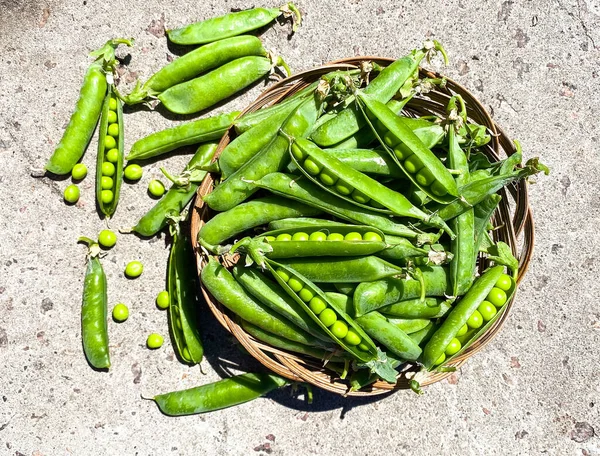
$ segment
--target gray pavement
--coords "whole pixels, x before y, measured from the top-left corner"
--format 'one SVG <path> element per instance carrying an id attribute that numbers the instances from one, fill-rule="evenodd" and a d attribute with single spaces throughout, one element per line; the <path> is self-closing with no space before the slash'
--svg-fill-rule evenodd
<path id="1" fill-rule="evenodd" d="M 163 21 L 169 28 L 256 4 L 237 0 L 222 2 L 51 0 L 42 1 L 0 1 L 0 363 L 0 455 L 305 455 L 390 455 L 600 455 L 600 337 L 599 284 L 600 158 L 600 4 L 591 0 L 504 2 L 407 2 L 354 0 L 332 1 L 298 0 L 306 23 L 291 40 L 286 40 L 289 25 L 276 25 L 262 34 L 266 46 L 282 54 L 297 72 L 339 58 L 357 55 L 401 56 L 430 35 L 442 41 L 452 62 L 443 71 L 474 92 L 510 137 L 520 139 L 526 159 L 538 155 L 553 171 L 529 187 L 536 224 L 536 250 L 513 311 L 499 336 L 448 380 L 427 388 L 423 396 L 403 391 L 375 400 L 344 399 L 318 390 L 311 406 L 285 389 L 248 404 L 202 416 L 171 418 L 162 415 L 154 404 L 139 397 L 218 380 L 222 361 L 234 371 L 256 369 L 258 364 L 241 353 L 212 317 L 204 322 L 208 360 L 201 363 L 205 373 L 178 363 L 168 342 L 156 352 L 143 347 L 148 332 L 167 332 L 166 316 L 152 304 L 163 285 L 168 248 L 163 235 L 149 242 L 124 234 L 103 261 L 108 278 L 110 305 L 122 301 L 129 305 L 132 317 L 121 326 L 110 322 L 112 367 L 107 374 L 90 370 L 81 350 L 79 319 L 85 248 L 75 243 L 79 235 L 95 236 L 104 225 L 95 212 L 93 178 L 83 180 L 81 202 L 72 208 L 62 202 L 62 191 L 70 180 L 33 179 L 30 170 L 43 165 L 59 141 L 74 105 L 88 60 L 87 53 L 112 37 L 134 37 L 135 47 L 119 53 L 132 56 L 121 77 L 128 88 L 137 76 L 145 80 L 172 56 L 160 32 Z M 144 190 L 150 178 L 160 176 L 159 166 L 178 171 L 187 157 L 178 154 L 148 166 L 139 185 L 124 185 L 119 210 L 110 225 L 114 228 L 131 226 L 153 203 Z M 126 116 L 127 146 L 148 133 L 176 123 L 155 112 L 137 111 Z M 141 278 L 130 282 L 121 275 L 126 262 L 140 258 L 147 268 Z M 263 87 L 258 86 L 215 111 L 220 112 L 242 108 L 258 95 Z M 95 139 L 83 161 L 94 170 Z"/>

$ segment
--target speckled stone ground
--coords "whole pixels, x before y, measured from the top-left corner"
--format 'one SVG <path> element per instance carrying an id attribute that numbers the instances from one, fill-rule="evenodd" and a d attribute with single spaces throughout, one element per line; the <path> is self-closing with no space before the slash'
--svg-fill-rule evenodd
<path id="1" fill-rule="evenodd" d="M 224 455 L 375 454 L 430 455 L 600 455 L 600 334 L 599 287 L 600 155 L 598 120 L 600 113 L 600 4 L 589 0 L 484 1 L 406 2 L 354 0 L 336 1 L 298 0 L 306 24 L 288 41 L 288 25 L 276 25 L 262 34 L 266 46 L 282 54 L 297 72 L 335 59 L 355 55 L 401 56 L 431 35 L 444 43 L 452 63 L 442 71 L 474 92 L 509 136 L 521 140 L 526 158 L 538 156 L 553 170 L 529 188 L 536 224 L 536 252 L 511 316 L 498 338 L 447 380 L 426 389 L 424 396 L 403 392 L 372 400 L 345 399 L 317 390 L 311 406 L 285 389 L 242 406 L 210 414 L 176 419 L 161 415 L 154 404 L 139 397 L 214 381 L 226 372 L 259 368 L 211 318 L 204 322 L 207 356 L 202 371 L 178 363 L 168 342 L 157 352 L 144 348 L 145 335 L 152 331 L 167 332 L 165 313 L 156 310 L 152 300 L 162 287 L 168 250 L 164 235 L 149 242 L 125 235 L 103 261 L 109 282 L 109 303 L 126 302 L 132 311 L 127 324 L 110 324 L 113 368 L 107 374 L 90 370 L 81 351 L 79 316 L 85 249 L 74 241 L 81 235 L 94 236 L 103 226 L 94 208 L 93 179 L 83 181 L 81 202 L 72 208 L 63 204 L 61 194 L 69 180 L 33 179 L 30 170 L 43 165 L 61 136 L 75 102 L 90 51 L 116 35 L 136 38 L 135 48 L 120 51 L 122 80 L 129 88 L 137 76 L 144 79 L 174 57 L 162 35 L 163 24 L 170 27 L 256 5 L 238 0 L 221 2 L 53 0 L 0 0 L 0 226 L 0 455 Z M 120 208 L 111 224 L 114 228 L 131 226 L 153 203 L 144 190 L 149 179 L 160 176 L 159 166 L 178 171 L 187 157 L 173 154 L 164 162 L 150 163 L 140 185 L 124 185 Z M 146 110 L 127 114 L 127 143 L 177 122 Z M 130 259 L 141 259 L 147 267 L 141 279 L 128 282 L 121 273 Z M 214 112 L 243 108 L 264 88 L 259 85 Z M 82 160 L 93 170 L 93 152 Z"/>

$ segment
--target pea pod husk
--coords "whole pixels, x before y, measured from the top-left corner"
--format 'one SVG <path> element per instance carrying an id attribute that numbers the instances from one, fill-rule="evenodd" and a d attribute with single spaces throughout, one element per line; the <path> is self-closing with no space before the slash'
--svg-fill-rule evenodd
<path id="1" fill-rule="evenodd" d="M 246 373 L 208 384 L 188 389 L 161 394 L 153 397 L 161 412 L 169 416 L 182 416 L 210 412 L 241 404 L 255 399 L 287 384 L 287 379 L 271 374 L 262 374 Z"/>

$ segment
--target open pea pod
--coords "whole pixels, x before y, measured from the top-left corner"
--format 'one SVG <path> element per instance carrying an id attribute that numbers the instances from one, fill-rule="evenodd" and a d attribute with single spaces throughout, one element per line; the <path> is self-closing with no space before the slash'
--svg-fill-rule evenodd
<path id="1" fill-rule="evenodd" d="M 263 263 L 283 289 L 299 304 L 303 307 L 310 316 L 332 340 L 355 358 L 358 367 L 367 367 L 389 383 L 395 383 L 397 374 L 388 358 L 374 343 L 371 339 L 356 322 L 340 309 L 331 304 L 323 291 L 312 282 L 291 268 L 266 258 Z"/>
<path id="2" fill-rule="evenodd" d="M 456 199 L 458 195 L 457 185 L 451 173 L 440 160 L 413 132 L 405 123 L 402 118 L 398 116 L 384 104 L 374 99 L 367 94 L 358 91 L 359 105 L 363 112 L 367 121 L 375 133 L 380 142 L 412 182 L 432 199 L 441 203 L 447 203 Z M 383 140 L 386 135 L 393 139 Z M 395 143 L 394 148 L 387 145 Z"/>

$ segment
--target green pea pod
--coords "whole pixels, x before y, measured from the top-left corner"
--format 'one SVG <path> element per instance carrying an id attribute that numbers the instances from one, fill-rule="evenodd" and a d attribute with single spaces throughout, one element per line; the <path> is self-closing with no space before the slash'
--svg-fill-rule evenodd
<path id="1" fill-rule="evenodd" d="M 334 149 L 324 149 L 324 152 L 357 171 L 371 175 L 383 176 L 404 179 L 404 174 L 396 164 L 385 151 L 374 149 Z"/>
<path id="2" fill-rule="evenodd" d="M 423 290 L 419 281 L 411 278 L 392 278 L 362 283 L 357 288 L 353 296 L 356 316 L 360 316 L 372 311 L 397 302 L 409 299 L 419 298 Z M 445 296 L 450 288 L 449 283 L 449 272 L 447 267 L 439 266 L 424 266 L 420 268 L 423 278 L 425 296 Z"/>
<path id="3" fill-rule="evenodd" d="M 344 282 L 342 283 L 335 283 L 334 286 L 336 290 L 340 293 L 345 295 L 350 296 L 353 294 L 355 289 L 356 289 L 357 285 L 356 283 L 350 283 Z M 353 308 L 352 311 L 351 311 L 346 312 L 350 315 L 353 315 Z"/>
<path id="4" fill-rule="evenodd" d="M 194 254 L 189 237 L 180 234 L 174 236 L 168 264 L 167 287 L 170 299 L 168 316 L 170 332 L 174 341 L 174 348 L 177 355 L 186 362 L 190 364 L 197 364 L 201 362 L 204 351 L 198 325 L 199 309 L 200 305 L 198 291 L 197 276 L 195 268 L 190 267 L 194 260 Z"/>
<path id="5" fill-rule="evenodd" d="M 124 134 L 123 112 L 121 100 L 115 97 L 111 85 L 109 85 L 102 111 L 98 141 L 98 151 L 96 165 L 96 196 L 99 209 L 105 216 L 110 217 L 114 214 L 118 203 L 123 176 Z M 112 103 L 117 109 L 110 109 Z"/>
<path id="6" fill-rule="evenodd" d="M 210 251 L 217 252 L 219 245 L 231 238 L 251 228 L 263 225 L 275 220 L 292 217 L 311 216 L 319 215 L 322 211 L 316 208 L 302 204 L 290 205 L 287 199 L 276 196 L 261 197 L 239 205 L 225 212 L 217 214 L 208 221 L 199 231 L 198 240 L 201 245 Z"/>
<path id="7" fill-rule="evenodd" d="M 303 330 L 316 337 L 324 341 L 331 341 L 329 339 L 299 305 L 284 292 L 278 284 L 269 279 L 259 271 L 254 268 L 242 266 L 238 263 L 232 270 L 233 275 L 237 282 L 249 293 L 255 298 L 265 305 L 290 321 Z"/>
<path id="8" fill-rule="evenodd" d="M 407 319 L 431 319 L 443 317 L 451 308 L 451 301 L 437 297 L 430 297 L 423 300 L 418 298 L 414 299 L 409 299 L 385 306 L 379 309 L 381 313 L 388 317 L 402 318 Z"/>
<path id="9" fill-rule="evenodd" d="M 182 186 L 174 184 L 166 193 L 136 224 L 131 230 L 142 236 L 150 237 L 155 235 L 167 225 L 168 217 L 171 216 L 178 217 L 196 193 L 199 184 L 190 181 L 188 185 Z M 208 165 L 212 159 L 217 148 L 217 143 L 212 142 L 200 145 L 192 158 L 183 170 L 182 175 L 187 175 L 197 166 Z M 195 176 L 199 177 L 206 172 Z"/>
<path id="10" fill-rule="evenodd" d="M 257 187 L 264 188 L 274 193 L 315 207 L 346 221 L 377 228 L 384 233 L 405 237 L 418 240 L 416 244 L 433 243 L 439 238 L 439 234 L 419 232 L 396 222 L 392 219 L 382 214 L 353 205 L 321 189 L 307 179 L 281 173 L 270 173 L 254 183 Z"/>
<path id="11" fill-rule="evenodd" d="M 425 347 L 423 354 L 422 362 L 426 369 L 430 370 L 445 351 L 448 345 L 458 332 L 467 322 L 469 318 L 477 308 L 485 299 L 504 271 L 504 266 L 496 266 L 489 269 L 475 281 L 465 296 L 457 303 L 436 332 L 431 338 Z"/>
<path id="12" fill-rule="evenodd" d="M 264 176 L 282 169 L 289 161 L 289 156 L 287 152 L 289 147 L 289 137 L 303 137 L 309 133 L 321 110 L 322 103 L 321 96 L 316 95 L 302 102 L 298 108 L 287 118 L 281 129 L 282 134 L 276 135 L 269 145 L 262 150 L 210 193 L 204 197 L 204 201 L 214 210 L 225 211 L 241 203 L 259 189 L 255 182 Z"/>
<path id="13" fill-rule="evenodd" d="M 427 318 L 416 318 L 412 319 L 392 317 L 387 317 L 387 321 L 392 325 L 398 328 L 408 335 L 421 330 L 428 326 L 431 322 L 431 320 Z M 376 311 L 368 313 L 364 316 L 370 315 L 376 312 Z"/>
<path id="14" fill-rule="evenodd" d="M 409 239 L 402 237 L 387 235 L 386 238 L 387 248 L 378 252 L 377 256 L 390 261 L 399 260 L 403 260 L 410 258 L 422 256 L 426 256 L 428 252 L 426 249 L 415 246 Z"/>
<path id="15" fill-rule="evenodd" d="M 80 237 L 78 241 L 88 245 L 89 249 L 87 267 L 84 281 L 81 314 L 81 330 L 84 353 L 90 365 L 97 369 L 106 369 L 110 368 L 109 344 L 107 326 L 107 284 L 106 277 L 98 256 L 100 252 L 98 243 L 88 238 Z"/>
<path id="16" fill-rule="evenodd" d="M 135 142 L 126 158 L 128 160 L 143 160 L 156 157 L 182 147 L 220 139 L 234 120 L 239 114 L 239 112 L 231 112 L 233 113 L 222 114 L 185 123 L 172 128 L 153 133 Z"/>
<path id="17" fill-rule="evenodd" d="M 474 215 L 474 225 L 475 239 L 474 256 L 477 257 L 486 235 L 488 224 L 491 218 L 499 204 L 501 196 L 497 194 L 492 194 L 473 207 Z"/>
<path id="18" fill-rule="evenodd" d="M 247 321 L 267 331 L 301 344 L 326 348 L 328 344 L 302 330 L 249 295 L 234 278 L 229 271 L 225 268 L 214 258 L 210 257 L 208 262 L 201 271 L 201 281 L 213 297 L 232 312 Z"/>
<path id="19" fill-rule="evenodd" d="M 294 32 L 301 22 L 301 18 L 300 13 L 293 3 L 288 3 L 279 8 L 254 8 L 227 14 L 223 16 L 216 17 L 193 23 L 181 28 L 166 30 L 167 35 L 170 41 L 176 44 L 187 45 L 204 44 L 242 34 L 265 26 L 271 22 L 282 14 L 286 17 L 293 17 L 294 21 Z"/>
<path id="20" fill-rule="evenodd" d="M 240 91 L 269 73 L 274 65 L 269 58 L 258 56 L 245 56 L 227 63 L 203 75 L 188 81 L 173 86 L 163 92 L 157 97 L 167 110 L 177 114 L 192 114 L 202 111 L 231 96 Z"/>
<path id="21" fill-rule="evenodd" d="M 169 416 L 182 416 L 210 412 L 241 404 L 255 399 L 287 384 L 287 379 L 270 374 L 262 374 L 246 373 L 212 383 L 188 389 L 161 394 L 153 397 L 161 412 Z"/>
<path id="22" fill-rule="evenodd" d="M 104 46 L 90 55 L 96 58 L 95 62 L 90 65 L 85 75 L 76 106 L 61 140 L 45 166 L 46 170 L 57 175 L 62 175 L 70 173 L 75 164 L 81 159 L 92 137 L 101 114 L 108 87 L 107 80 L 107 74 L 111 72 L 116 64 L 115 51 L 119 44 L 125 44 L 130 47 L 134 40 L 118 39 L 108 40 Z"/>
<path id="23" fill-rule="evenodd" d="M 430 340 L 431 337 L 439 327 L 439 324 L 433 323 L 435 322 L 431 322 L 422 329 L 413 333 L 409 334 L 409 337 L 417 344 L 421 347 L 424 347 L 426 343 Z"/>
<path id="24" fill-rule="evenodd" d="M 290 218 L 271 221 L 268 225 L 268 231 L 288 230 L 305 229 L 321 228 L 336 227 L 341 225 L 348 226 L 362 226 L 358 225 L 344 224 L 340 222 L 328 219 L 308 217 L 300 217 L 296 218 Z"/>

